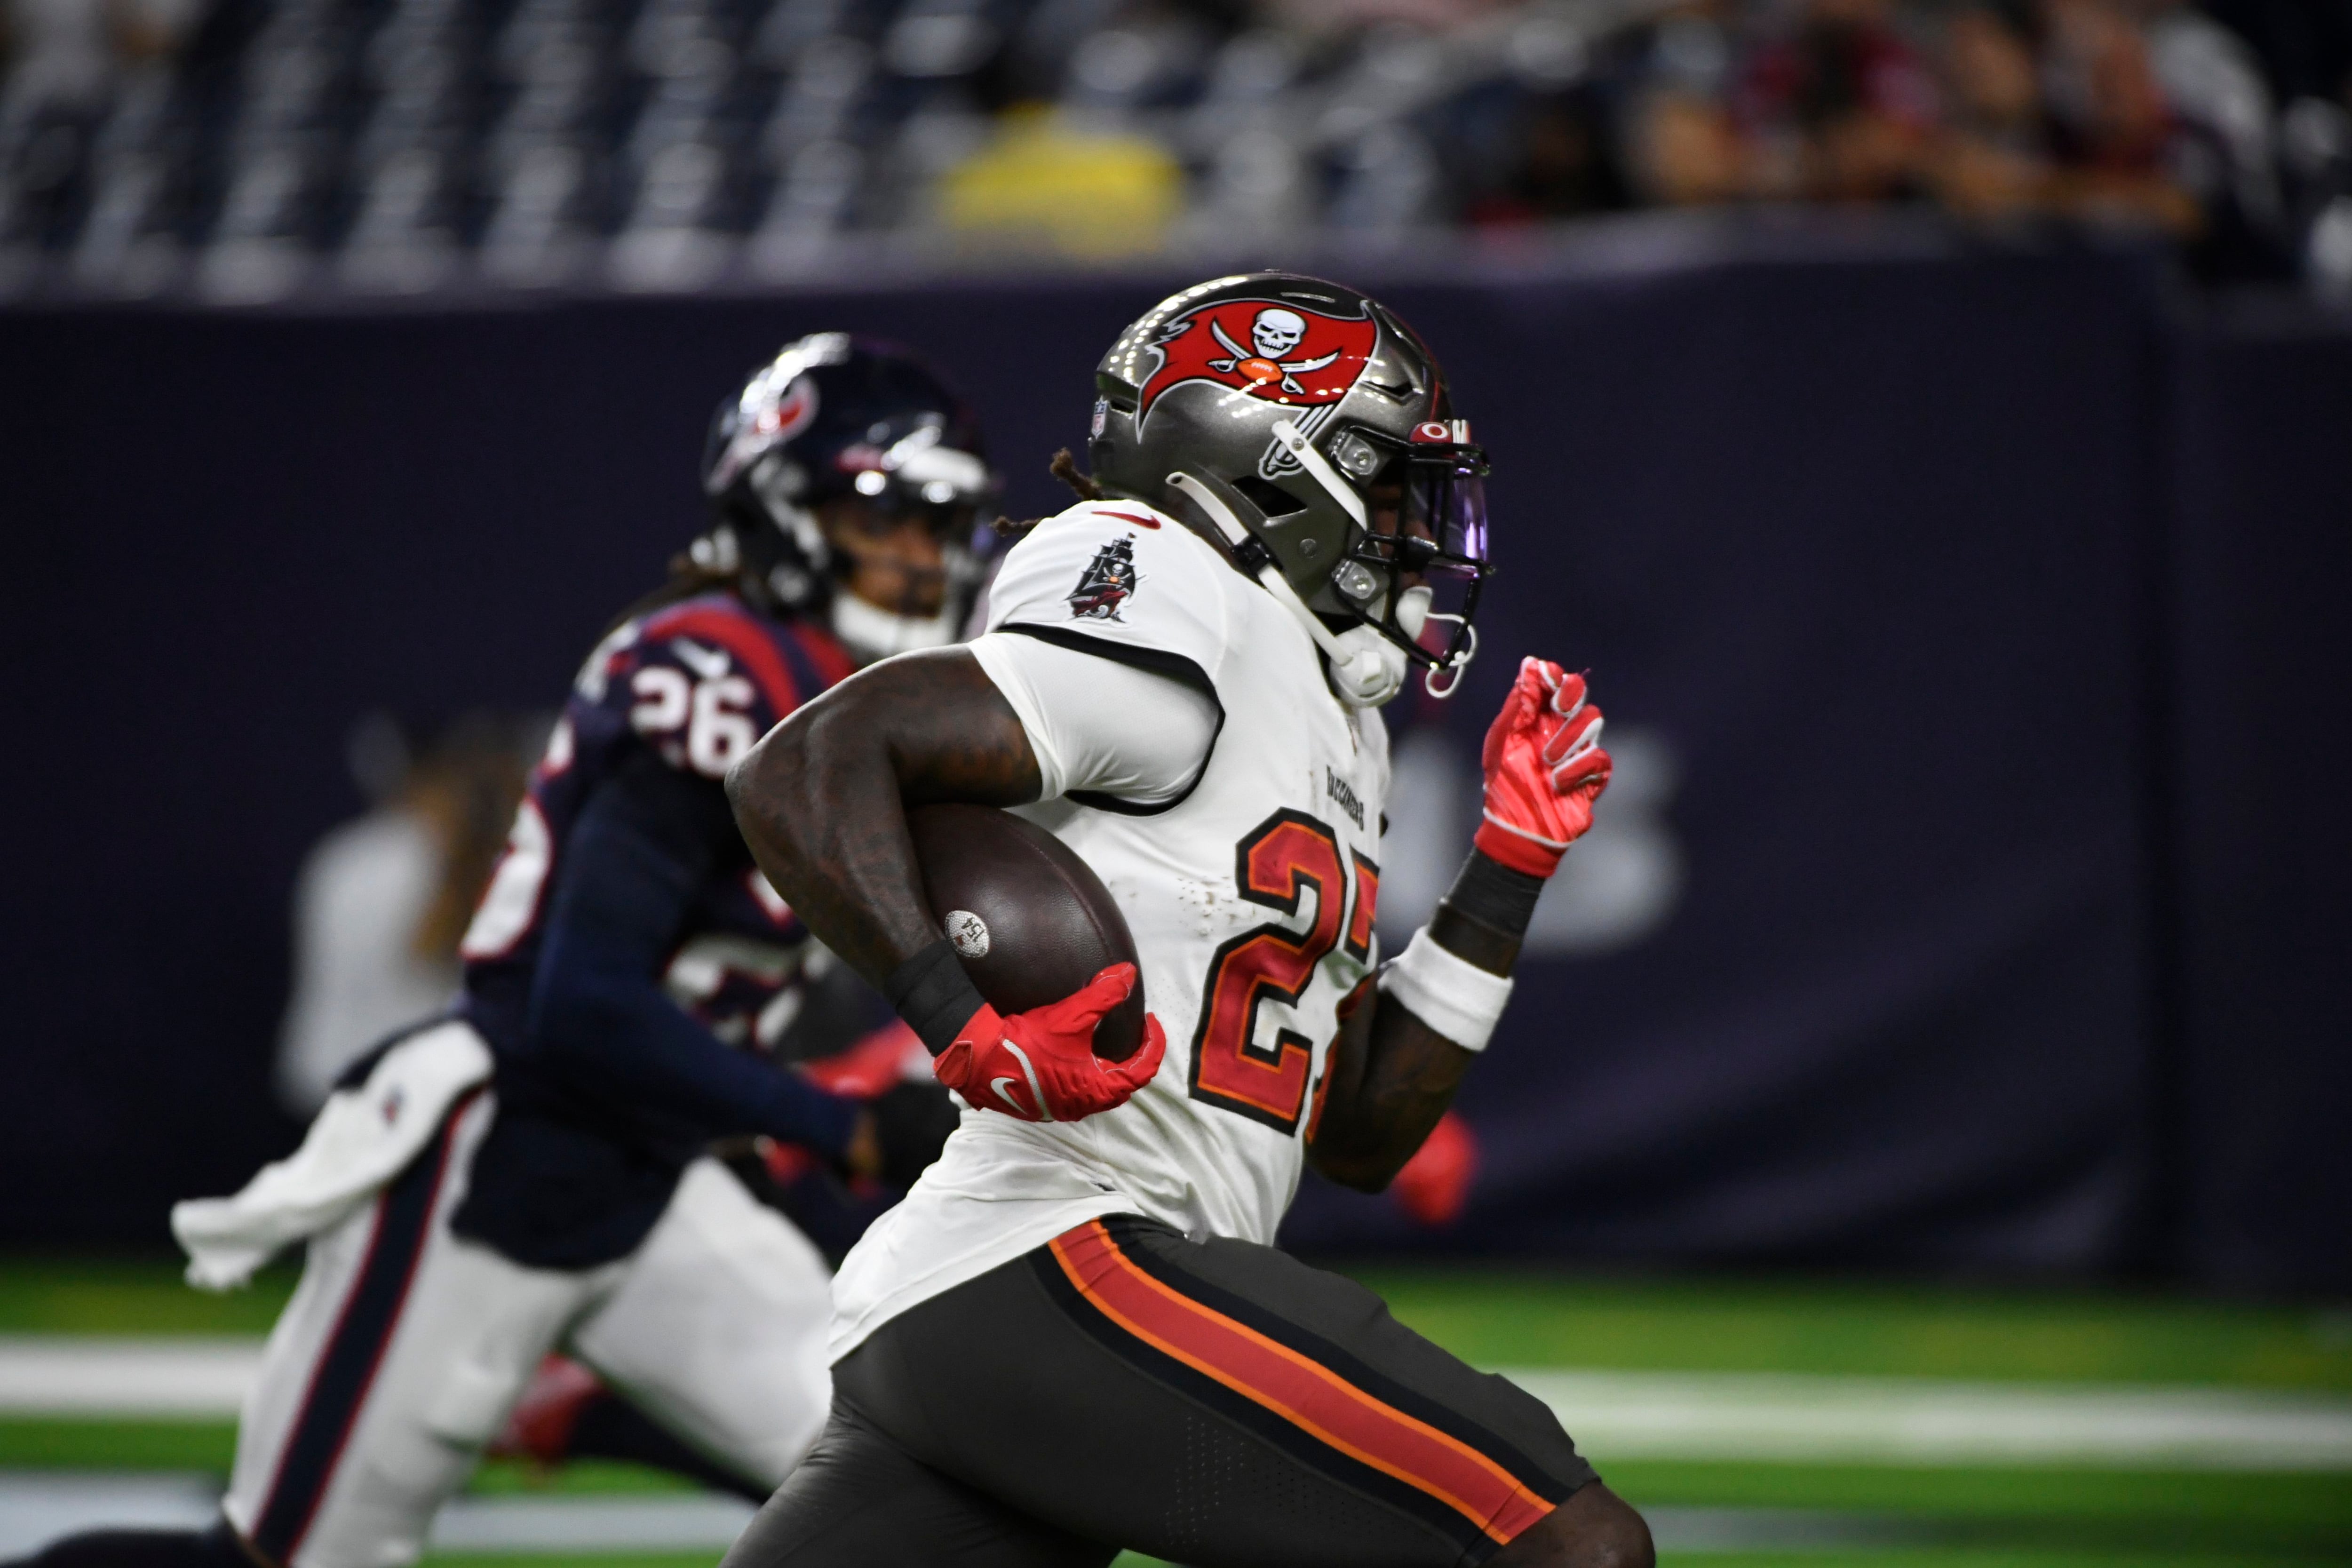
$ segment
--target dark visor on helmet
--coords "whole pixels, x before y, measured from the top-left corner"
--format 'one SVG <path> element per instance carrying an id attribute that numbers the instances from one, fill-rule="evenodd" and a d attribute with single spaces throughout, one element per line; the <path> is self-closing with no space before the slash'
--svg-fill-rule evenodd
<path id="1" fill-rule="evenodd" d="M 1379 627 L 1420 664 L 1443 668 L 1465 657 L 1475 646 L 1474 618 L 1484 580 L 1490 572 L 1484 482 L 1489 468 L 1483 449 L 1465 440 L 1433 441 L 1418 436 L 1412 446 L 1400 449 L 1370 489 L 1370 526 L 1351 558 L 1384 571 L 1391 584 Z M 1428 589 L 1426 616 L 1416 627 L 1400 622 L 1399 612 L 1414 588 Z"/>

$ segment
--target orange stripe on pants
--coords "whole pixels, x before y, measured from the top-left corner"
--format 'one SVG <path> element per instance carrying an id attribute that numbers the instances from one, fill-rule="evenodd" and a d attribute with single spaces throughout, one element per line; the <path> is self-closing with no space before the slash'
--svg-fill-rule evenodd
<path id="1" fill-rule="evenodd" d="M 1332 1447 L 1448 1505 L 1499 1543 L 1507 1543 L 1554 1509 L 1485 1454 L 1358 1388 L 1318 1363 L 1173 1289 L 1129 1260 L 1100 1221 L 1091 1221 L 1057 1237 L 1049 1245 L 1066 1275 L 1088 1301 L 1130 1334 L 1277 1415 Z"/>

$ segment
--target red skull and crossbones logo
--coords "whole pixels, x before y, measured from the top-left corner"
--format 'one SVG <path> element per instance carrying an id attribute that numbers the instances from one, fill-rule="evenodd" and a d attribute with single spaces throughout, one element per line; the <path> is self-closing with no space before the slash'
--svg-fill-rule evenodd
<path id="1" fill-rule="evenodd" d="M 1209 380 L 1245 395 L 1311 407 L 1339 402 L 1361 376 L 1377 341 L 1377 328 L 1370 319 L 1350 320 L 1263 300 L 1241 300 L 1206 306 L 1166 324 L 1156 343 L 1163 359 L 1140 390 L 1139 417 L 1146 416 L 1153 402 L 1170 387 L 1191 380 Z"/>

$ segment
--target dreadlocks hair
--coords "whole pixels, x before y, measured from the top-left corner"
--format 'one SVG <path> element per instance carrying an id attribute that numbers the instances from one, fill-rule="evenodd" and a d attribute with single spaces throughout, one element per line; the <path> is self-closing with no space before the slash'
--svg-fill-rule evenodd
<path id="1" fill-rule="evenodd" d="M 1102 488 L 1091 476 L 1081 473 L 1069 448 L 1064 447 L 1055 453 L 1049 465 L 1049 472 L 1066 485 L 1084 501 L 1099 501 L 1108 498 Z"/>
<path id="2" fill-rule="evenodd" d="M 724 520 L 696 539 L 694 545 L 673 555 L 667 564 L 667 579 L 623 608 L 604 629 L 607 635 L 623 625 L 669 605 L 715 591 L 727 591 L 751 601 L 759 589 L 740 563 L 734 548 L 719 549 L 715 537 L 719 528 L 730 526 Z"/>
<path id="3" fill-rule="evenodd" d="M 1049 473 L 1064 483 L 1084 501 L 1097 501 L 1109 499 L 1099 484 L 1089 476 L 1079 471 L 1070 448 L 1065 447 L 1056 451 L 1049 464 Z M 998 516 L 990 526 L 1000 539 L 1013 540 L 1024 534 L 1043 521 L 1042 518 L 1014 519 L 1008 516 Z"/>

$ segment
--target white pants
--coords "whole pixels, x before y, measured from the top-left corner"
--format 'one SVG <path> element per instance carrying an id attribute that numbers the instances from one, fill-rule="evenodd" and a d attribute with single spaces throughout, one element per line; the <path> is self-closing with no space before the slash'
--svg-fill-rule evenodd
<path id="1" fill-rule="evenodd" d="M 662 1218 L 633 1256 L 583 1272 L 528 1268 L 448 1230 L 474 1152 L 489 1127 L 493 1104 L 486 1091 L 461 1104 L 415 1163 L 366 1207 L 310 1242 L 303 1279 L 268 1340 L 262 1376 L 244 1405 L 226 1515 L 257 1556 L 286 1568 L 400 1568 L 417 1560 L 434 1513 L 464 1482 L 546 1352 L 563 1347 L 679 1437 L 756 1482 L 779 1484 L 820 1432 L 830 1401 L 824 1337 L 830 1310 L 828 1269 L 816 1247 L 710 1159 L 689 1165 Z"/>

